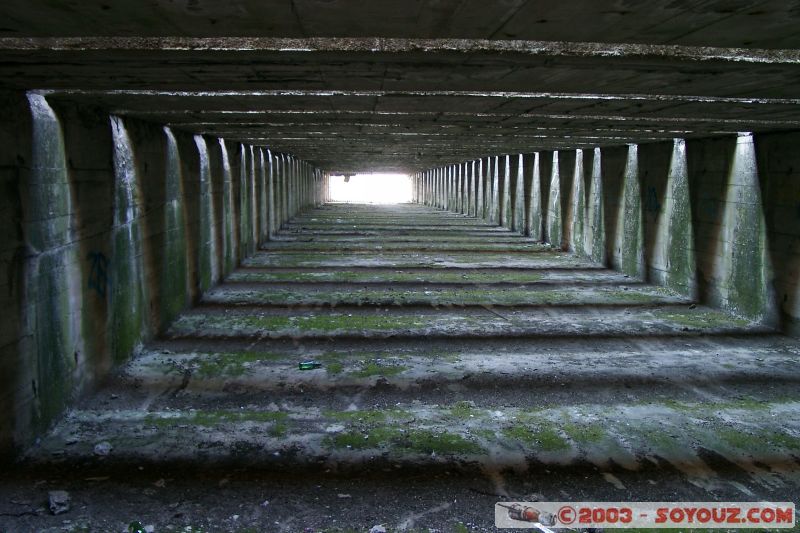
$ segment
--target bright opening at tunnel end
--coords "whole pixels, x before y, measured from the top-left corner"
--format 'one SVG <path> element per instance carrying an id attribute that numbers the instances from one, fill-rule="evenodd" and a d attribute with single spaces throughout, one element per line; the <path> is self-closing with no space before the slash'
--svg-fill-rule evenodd
<path id="1" fill-rule="evenodd" d="M 405 174 L 371 173 L 373 174 L 337 175 L 330 176 L 330 198 L 332 202 L 383 204 L 411 203 L 412 199 L 412 185 L 410 176 Z"/>

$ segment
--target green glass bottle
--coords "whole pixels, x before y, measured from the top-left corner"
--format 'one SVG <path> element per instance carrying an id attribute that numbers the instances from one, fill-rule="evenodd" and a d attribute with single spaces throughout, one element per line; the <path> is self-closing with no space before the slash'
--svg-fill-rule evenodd
<path id="1" fill-rule="evenodd" d="M 304 361 L 299 363 L 299 369 L 302 370 L 309 370 L 321 368 L 321 363 L 314 361 Z"/>

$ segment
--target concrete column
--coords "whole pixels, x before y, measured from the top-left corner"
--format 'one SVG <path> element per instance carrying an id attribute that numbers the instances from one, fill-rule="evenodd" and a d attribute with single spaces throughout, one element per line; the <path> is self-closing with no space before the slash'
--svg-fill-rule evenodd
<path id="1" fill-rule="evenodd" d="M 621 270 L 626 274 L 640 279 L 644 277 L 644 251 L 641 194 L 641 188 L 638 164 L 638 145 L 632 143 L 628 148 L 627 159 L 623 179 L 623 200 L 620 205 L 621 211 L 619 216 L 621 235 L 619 241 L 621 245 Z"/>
<path id="2" fill-rule="evenodd" d="M 222 209 L 223 217 L 223 277 L 232 271 L 236 264 L 237 250 L 237 243 L 235 238 L 234 221 L 234 214 L 233 177 L 230 162 L 230 154 L 228 144 L 223 140 L 219 138 L 221 171 L 222 175 L 222 186 L 223 196 L 222 201 L 223 205 Z"/>
<path id="3" fill-rule="evenodd" d="M 289 194 L 288 190 L 290 177 L 289 172 L 289 163 L 286 155 L 282 153 L 280 157 L 281 175 L 281 228 L 285 225 L 290 216 L 289 209 Z"/>
<path id="4" fill-rule="evenodd" d="M 459 182 L 458 165 L 450 165 L 450 172 L 451 180 L 450 178 L 451 185 L 450 204 L 450 210 L 454 212 L 458 212 L 458 202 L 459 192 L 458 188 Z"/>
<path id="5" fill-rule="evenodd" d="M 462 214 L 466 213 L 468 209 L 468 195 L 469 189 L 468 172 L 467 163 L 460 163 L 459 165 L 461 177 L 461 191 L 460 208 L 459 212 Z"/>
<path id="6" fill-rule="evenodd" d="M 500 211 L 499 207 L 500 195 L 500 191 L 499 156 L 495 156 L 491 158 L 491 176 L 492 188 L 491 186 L 490 222 L 494 224 L 499 224 L 499 217 Z"/>
<path id="7" fill-rule="evenodd" d="M 514 180 L 513 201 L 512 230 L 520 233 L 524 233 L 525 219 L 524 208 L 525 204 L 524 191 L 524 158 L 523 154 L 519 154 L 516 158 L 517 161 L 515 171 Z"/>
<path id="8" fill-rule="evenodd" d="M 469 178 L 468 210 L 467 214 L 470 216 L 476 216 L 476 161 L 472 160 L 469 164 L 469 170 L 468 174 Z"/>
<path id="9" fill-rule="evenodd" d="M 455 166 L 456 178 L 456 200 L 455 211 L 459 213 L 464 213 L 464 166 L 460 163 Z"/>
<path id="10" fill-rule="evenodd" d="M 433 179 L 434 191 L 433 206 L 437 208 L 441 208 L 442 204 L 442 176 L 441 170 L 442 169 L 438 168 L 433 170 Z"/>
<path id="11" fill-rule="evenodd" d="M 439 205 L 440 183 L 439 169 L 432 169 L 432 206 L 438 209 Z"/>
<path id="12" fill-rule="evenodd" d="M 255 150 L 257 166 L 258 213 L 258 218 L 259 224 L 258 226 L 259 238 L 257 245 L 269 238 L 269 215 L 267 185 L 267 162 L 263 148 L 257 147 Z"/>
<path id="13" fill-rule="evenodd" d="M 276 220 L 274 196 L 275 192 L 275 185 L 274 176 L 275 172 L 274 167 L 274 162 L 272 154 L 270 150 L 266 148 L 266 183 L 267 205 L 267 214 L 266 218 L 268 222 L 268 228 L 267 235 L 268 239 L 274 237 L 276 229 Z"/>
<path id="14" fill-rule="evenodd" d="M 484 207 L 485 171 L 484 159 L 482 158 L 477 160 L 476 177 L 476 217 L 483 219 L 485 219 Z"/>
<path id="15" fill-rule="evenodd" d="M 509 154 L 501 158 L 502 170 L 502 201 L 500 209 L 500 225 L 510 229 L 512 225 L 511 198 L 511 159 Z"/>
<path id="16" fill-rule="evenodd" d="M 273 166 L 274 198 L 275 214 L 274 218 L 275 222 L 274 229 L 276 233 L 282 226 L 283 221 L 282 202 L 282 181 L 281 154 L 273 154 Z"/>
<path id="17" fill-rule="evenodd" d="M 452 210 L 453 205 L 454 201 L 454 174 L 452 165 L 448 165 L 446 168 L 446 185 L 445 208 L 447 210 Z"/>
<path id="18" fill-rule="evenodd" d="M 559 164 L 559 151 L 553 151 L 552 156 L 551 173 L 550 178 L 547 220 L 547 237 L 551 246 L 558 247 L 562 247 L 562 228 L 561 201 L 560 194 L 561 188 Z"/>
<path id="19" fill-rule="evenodd" d="M 461 213 L 462 184 L 462 178 L 461 165 L 457 164 L 452 166 L 454 185 L 453 191 L 454 195 L 452 209 L 454 212 Z"/>
<path id="20" fill-rule="evenodd" d="M 444 167 L 437 168 L 437 207 L 440 209 L 444 209 L 445 201 L 445 180 Z"/>
<path id="21" fill-rule="evenodd" d="M 602 152 L 600 148 L 596 147 L 593 152 L 592 172 L 591 177 L 587 221 L 589 225 L 587 233 L 586 249 L 592 260 L 602 264 L 606 264 L 605 226 L 605 218 L 603 210 L 603 189 L 602 166 L 601 162 Z"/>
<path id="22" fill-rule="evenodd" d="M 447 210 L 449 203 L 449 167 L 446 166 L 441 168 L 440 173 L 441 173 L 442 191 L 442 203 L 441 208 Z"/>
<path id="23" fill-rule="evenodd" d="M 436 207 L 437 197 L 437 170 L 432 168 L 429 172 L 429 180 L 430 192 L 429 205 L 432 207 Z"/>
<path id="24" fill-rule="evenodd" d="M 686 145 L 684 139 L 674 139 L 673 147 L 667 183 L 667 195 L 665 199 L 665 208 L 668 214 L 668 224 L 666 285 L 670 288 L 692 298 L 697 297 L 696 262 L 694 252 L 694 237 L 692 221 L 691 204 L 686 156 Z M 751 190 L 753 185 L 758 186 L 757 180 L 753 181 L 751 176 L 750 181 Z M 758 212 L 755 219 L 759 219 Z"/>
<path id="25" fill-rule="evenodd" d="M 249 160 L 248 171 L 250 204 L 249 207 L 250 215 L 249 219 L 250 229 L 249 237 L 250 243 L 248 250 L 250 255 L 254 253 L 258 246 L 260 241 L 260 224 L 259 193 L 260 189 L 258 175 L 258 167 L 256 158 L 257 150 L 253 145 L 247 145 L 247 153 Z"/>
<path id="26" fill-rule="evenodd" d="M 469 163 L 465 162 L 460 164 L 462 171 L 462 191 L 461 214 L 468 214 L 469 210 L 470 188 L 469 167 Z"/>
<path id="27" fill-rule="evenodd" d="M 289 160 L 290 164 L 289 199 L 290 218 L 296 217 L 297 210 L 298 198 L 299 170 L 296 158 L 290 155 Z"/>
<path id="28" fill-rule="evenodd" d="M 453 181 L 453 196 L 452 211 L 459 214 L 461 207 L 461 200 L 462 188 L 461 177 L 462 179 L 461 170 L 461 164 L 452 165 Z"/>
<path id="29" fill-rule="evenodd" d="M 571 193 L 570 198 L 571 205 L 570 222 L 571 229 L 570 233 L 570 250 L 581 255 L 588 255 L 585 245 L 586 205 L 584 187 L 585 182 L 584 167 L 584 151 L 579 149 L 575 151 Z"/>
<path id="30" fill-rule="evenodd" d="M 530 183 L 528 189 L 528 202 L 527 229 L 526 234 L 534 239 L 539 240 L 543 240 L 542 200 L 541 183 L 540 158 L 540 152 L 533 153 L 532 167 L 529 176 Z"/>

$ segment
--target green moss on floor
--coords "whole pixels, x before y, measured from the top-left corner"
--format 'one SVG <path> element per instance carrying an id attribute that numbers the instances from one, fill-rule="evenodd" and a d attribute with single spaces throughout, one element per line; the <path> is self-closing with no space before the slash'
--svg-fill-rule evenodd
<path id="1" fill-rule="evenodd" d="M 752 398 L 739 398 L 739 399 L 717 402 L 686 402 L 670 399 L 665 399 L 660 402 L 666 407 L 678 412 L 690 414 L 702 415 L 707 418 L 714 416 L 715 412 L 723 410 L 736 410 L 738 409 L 751 411 L 758 410 L 769 410 L 772 406 L 772 402 L 768 402 Z"/>
<path id="2" fill-rule="evenodd" d="M 362 431 L 352 430 L 326 437 L 323 441 L 323 445 L 336 449 L 354 449 L 358 450 L 390 447 L 397 452 L 404 453 L 410 452 L 426 455 L 472 455 L 484 453 L 483 448 L 476 443 L 458 434 L 445 431 L 421 430 L 414 430 L 404 431 L 394 426 L 381 425 L 366 429 Z"/>
<path id="3" fill-rule="evenodd" d="M 487 414 L 485 410 L 475 408 L 471 402 L 461 401 L 453 405 L 449 410 L 449 415 L 461 420 L 466 420 L 486 417 Z"/>
<path id="4" fill-rule="evenodd" d="M 217 377 L 239 377 L 251 371 L 247 365 L 253 363 L 263 361 L 273 361 L 284 357 L 280 354 L 266 353 L 262 352 L 242 351 L 243 352 L 223 353 L 218 353 L 198 358 L 196 372 L 198 377 L 204 378 Z"/>
<path id="5" fill-rule="evenodd" d="M 279 437 L 285 435 L 288 429 L 288 414 L 280 411 L 261 411 L 243 410 L 237 411 L 217 410 L 213 411 L 199 410 L 188 412 L 182 412 L 177 416 L 161 416 L 153 414 L 145 416 L 145 424 L 163 428 L 173 427 L 179 425 L 190 425 L 208 427 L 215 427 L 223 424 L 243 422 L 272 423 L 269 434 L 274 437 Z"/>
<path id="6" fill-rule="evenodd" d="M 597 424 L 581 424 L 569 422 L 563 425 L 562 429 L 567 435 L 571 439 L 577 443 L 583 445 L 589 445 L 597 443 L 601 441 L 606 437 L 606 433 L 603 427 Z"/>
<path id="7" fill-rule="evenodd" d="M 173 330 L 206 332 L 210 329 L 222 330 L 226 332 L 235 332 L 244 329 L 271 332 L 299 331 L 306 332 L 332 332 L 336 331 L 413 329 L 431 326 L 430 320 L 422 317 L 382 315 L 366 315 L 350 316 L 337 314 L 286 316 L 223 315 L 206 314 L 204 315 L 185 315 L 179 318 L 173 326 Z"/>
<path id="8" fill-rule="evenodd" d="M 656 318 L 672 322 L 678 325 L 691 328 L 702 329 L 730 328 L 741 327 L 748 325 L 750 321 L 744 319 L 738 318 L 720 311 L 708 310 L 693 310 L 677 311 L 660 309 L 653 312 Z"/>
<path id="9" fill-rule="evenodd" d="M 334 361 L 325 364 L 324 366 L 326 371 L 329 375 L 334 376 L 341 374 L 344 369 L 344 365 L 340 362 Z"/>
<path id="10" fill-rule="evenodd" d="M 393 427 L 380 426 L 361 431 L 353 430 L 346 432 L 336 434 L 323 439 L 323 445 L 335 449 L 353 449 L 358 450 L 365 449 L 386 447 L 390 445 L 391 441 L 398 438 L 402 435 L 400 429 Z"/>
<path id="11" fill-rule="evenodd" d="M 460 454 L 467 455 L 484 453 L 483 448 L 476 443 L 463 437 L 459 434 L 447 432 L 436 432 L 428 430 L 413 430 L 406 433 L 400 446 L 403 448 L 407 448 L 415 452 L 428 455 L 434 453 L 438 455 L 451 455 Z"/>
<path id="12" fill-rule="evenodd" d="M 639 428 L 634 432 L 642 438 L 647 445 L 657 453 L 668 456 L 683 455 L 691 453 L 691 449 L 687 447 L 687 440 L 684 438 L 677 438 L 667 434 L 663 428 Z"/>
<path id="13" fill-rule="evenodd" d="M 409 420 L 413 418 L 413 414 L 408 411 L 401 409 L 385 409 L 383 410 L 367 410 L 345 411 L 338 411 L 330 410 L 323 412 L 326 417 L 339 421 L 352 423 L 356 422 L 369 425 L 375 425 L 383 423 L 390 419 L 395 421 L 400 420 Z"/>
<path id="14" fill-rule="evenodd" d="M 234 303 L 252 303 L 282 305 L 362 305 L 389 306 L 418 305 L 509 305 L 576 304 L 631 303 L 657 303 L 676 296 L 653 290 L 613 290 L 579 289 L 570 291 L 560 290 L 532 290 L 523 286 L 505 287 L 476 286 L 475 287 L 419 289 L 377 289 L 363 288 L 345 291 L 333 290 L 311 290 L 307 288 L 294 291 L 282 289 L 244 290 L 233 288 L 226 290 L 219 289 L 213 297 L 214 301 Z"/>
<path id="15" fill-rule="evenodd" d="M 769 450 L 773 448 L 785 448 L 791 450 L 800 451 L 800 438 L 788 434 L 784 432 L 771 431 L 758 429 L 751 433 L 724 427 L 716 430 L 715 435 L 719 437 L 722 441 L 729 445 L 742 450 L 754 452 L 761 452 Z"/>
<path id="16" fill-rule="evenodd" d="M 501 433 L 505 438 L 527 447 L 534 446 L 543 451 L 553 452 L 570 450 L 571 446 L 555 429 L 546 427 L 542 428 L 530 428 L 520 424 L 509 427 L 503 428 Z"/>
<path id="17" fill-rule="evenodd" d="M 323 272 L 257 272 L 239 271 L 232 273 L 227 280 L 241 282 L 270 282 L 323 283 L 332 282 L 336 283 L 343 282 L 395 283 L 399 282 L 406 283 L 422 282 L 431 283 L 517 283 L 521 284 L 538 282 L 543 278 L 542 274 L 531 271 L 494 273 L 490 272 L 432 271 L 421 272 L 375 271 L 360 272 L 356 271 L 334 271 Z"/>
<path id="18" fill-rule="evenodd" d="M 408 366 L 380 363 L 373 361 L 362 363 L 361 369 L 350 373 L 354 377 L 364 378 L 368 377 L 379 376 L 389 377 L 394 376 L 403 372 L 409 368 Z"/>

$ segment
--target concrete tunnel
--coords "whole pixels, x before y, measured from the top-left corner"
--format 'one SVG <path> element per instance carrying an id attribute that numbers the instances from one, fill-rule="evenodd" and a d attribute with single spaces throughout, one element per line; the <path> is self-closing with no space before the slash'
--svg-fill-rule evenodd
<path id="1" fill-rule="evenodd" d="M 9 0 L 0 5 L 0 308 L 0 531 L 493 531 L 512 502 L 795 502 L 800 494 L 800 40 L 797 2 L 522 0 L 496 1 L 198 0 L 137 2 Z M 411 196 L 401 203 L 332 202 L 331 183 L 343 175 L 367 180 L 369 201 L 387 195 L 386 173 L 405 175 Z M 578 526 L 557 521 L 535 526 L 557 532 Z"/>

